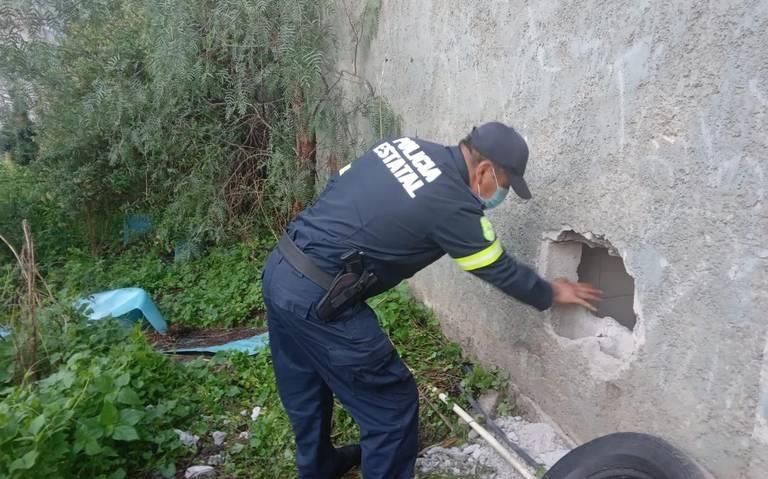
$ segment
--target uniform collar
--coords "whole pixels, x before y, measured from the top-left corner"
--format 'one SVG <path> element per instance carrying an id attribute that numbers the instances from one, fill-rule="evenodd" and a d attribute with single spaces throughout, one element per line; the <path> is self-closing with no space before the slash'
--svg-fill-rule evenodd
<path id="1" fill-rule="evenodd" d="M 457 169 L 465 184 L 469 185 L 469 174 L 466 163 L 461 152 L 460 148 L 457 146 L 449 146 L 448 149 L 451 154 L 452 158 Z"/>

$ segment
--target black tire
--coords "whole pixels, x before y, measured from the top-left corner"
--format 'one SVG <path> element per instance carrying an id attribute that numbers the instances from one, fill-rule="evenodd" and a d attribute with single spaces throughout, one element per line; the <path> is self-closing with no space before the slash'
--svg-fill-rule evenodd
<path id="1" fill-rule="evenodd" d="M 705 477 L 700 468 L 681 452 L 660 438 L 641 433 L 617 433 L 598 438 L 575 449 L 562 458 L 544 475 L 543 479 L 704 479 Z"/>

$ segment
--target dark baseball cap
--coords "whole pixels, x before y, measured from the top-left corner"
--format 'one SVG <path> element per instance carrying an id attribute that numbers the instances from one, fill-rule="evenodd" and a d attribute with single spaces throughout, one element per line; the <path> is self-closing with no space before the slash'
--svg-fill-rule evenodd
<path id="1" fill-rule="evenodd" d="M 489 122 L 473 128 L 469 136 L 471 146 L 484 157 L 505 170 L 511 187 L 520 198 L 527 199 L 532 197 L 528 186 L 523 177 L 528 159 L 529 151 L 526 142 L 516 130 L 500 122 Z"/>

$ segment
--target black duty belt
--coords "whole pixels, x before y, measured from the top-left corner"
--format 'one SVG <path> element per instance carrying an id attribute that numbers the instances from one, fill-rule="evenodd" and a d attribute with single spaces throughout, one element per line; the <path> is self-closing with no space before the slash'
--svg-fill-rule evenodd
<path id="1" fill-rule="evenodd" d="M 284 234 L 279 240 L 278 247 L 288 263 L 318 285 L 327 290 L 329 289 L 334 279 L 332 276 L 321 269 L 302 251 L 296 245 L 288 235 Z"/>
<path id="2" fill-rule="evenodd" d="M 315 309 L 319 318 L 324 321 L 332 321 L 339 317 L 340 313 L 350 306 L 363 300 L 366 292 L 377 280 L 374 274 L 364 269 L 363 252 L 353 249 L 343 254 L 340 258 L 345 267 L 334 277 L 330 275 L 318 267 L 293 241 L 288 235 L 284 234 L 278 242 L 278 248 L 290 265 L 326 291 L 324 295 L 317 303 Z"/>

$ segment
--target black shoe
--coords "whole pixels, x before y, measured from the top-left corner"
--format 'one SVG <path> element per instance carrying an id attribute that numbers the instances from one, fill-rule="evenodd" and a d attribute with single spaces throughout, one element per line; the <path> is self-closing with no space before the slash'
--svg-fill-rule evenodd
<path id="1" fill-rule="evenodd" d="M 339 479 L 350 470 L 354 467 L 361 465 L 361 447 L 357 444 L 353 445 L 348 445 L 340 448 L 336 448 L 335 450 L 337 458 L 337 465 L 335 469 L 334 479 Z"/>

